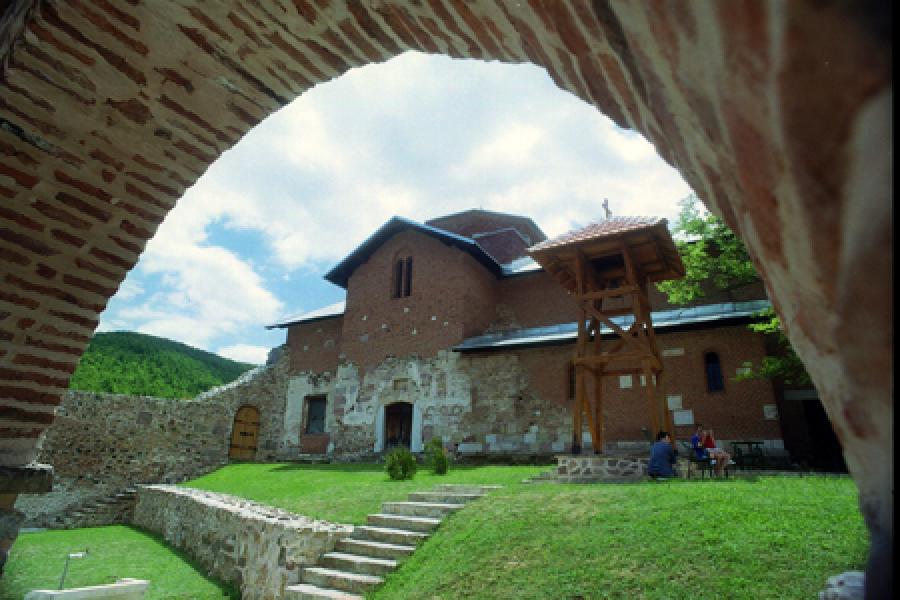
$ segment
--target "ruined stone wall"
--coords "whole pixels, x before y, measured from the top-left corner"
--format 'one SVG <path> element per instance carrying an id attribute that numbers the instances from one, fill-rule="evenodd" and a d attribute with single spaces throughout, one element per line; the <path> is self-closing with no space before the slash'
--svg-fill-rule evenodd
<path id="1" fill-rule="evenodd" d="M 15 506 L 27 515 L 29 524 L 52 526 L 58 514 L 140 483 L 174 483 L 203 474 L 227 463 L 234 415 L 240 406 L 251 405 L 259 408 L 261 421 L 257 459 L 270 460 L 276 456 L 282 434 L 288 357 L 284 352 L 274 364 L 250 372 L 230 384 L 213 389 L 191 400 L 184 400 L 75 391 L 68 391 L 58 409 L 54 425 L 48 429 L 42 444 L 40 460 L 53 465 L 55 470 L 53 491 L 49 494 L 20 496 Z"/>
<path id="2" fill-rule="evenodd" d="M 186 488 L 154 485 L 139 488 L 133 523 L 138 526 L 158 534 L 171 545 L 183 551 L 202 566 L 210 575 L 240 589 L 243 600 L 266 600 L 283 597 L 285 586 L 299 582 L 300 569 L 316 565 L 322 554 L 333 550 L 339 538 L 351 534 L 353 527 L 313 519 L 236 497 Z"/>

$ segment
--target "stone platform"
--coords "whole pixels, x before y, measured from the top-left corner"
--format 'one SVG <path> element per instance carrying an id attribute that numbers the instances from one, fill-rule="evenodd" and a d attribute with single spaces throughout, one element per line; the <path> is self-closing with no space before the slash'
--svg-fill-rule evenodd
<path id="1" fill-rule="evenodd" d="M 621 482 L 628 481 L 639 481 L 646 476 L 648 458 L 644 456 L 608 455 L 557 455 L 556 480 L 565 483 Z"/>

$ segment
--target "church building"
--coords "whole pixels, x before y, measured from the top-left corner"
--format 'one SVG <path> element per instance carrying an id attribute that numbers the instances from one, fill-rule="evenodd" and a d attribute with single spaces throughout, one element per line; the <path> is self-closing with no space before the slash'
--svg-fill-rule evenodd
<path id="1" fill-rule="evenodd" d="M 324 278 L 346 290 L 345 302 L 283 320 L 268 327 L 286 329 L 290 368 L 285 406 L 283 444 L 299 454 L 326 454 L 347 456 L 377 454 L 399 445 L 419 452 L 433 436 L 439 436 L 447 447 L 463 455 L 508 454 L 548 455 L 572 451 L 575 380 L 573 362 L 579 315 L 571 294 L 529 256 L 528 249 L 549 241 L 531 218 L 482 210 L 469 210 L 420 223 L 400 217 L 391 218 L 329 272 Z M 773 450 L 784 448 L 775 389 L 769 380 L 736 380 L 766 355 L 765 338 L 745 327 L 755 313 L 770 305 L 760 283 L 734 291 L 710 291 L 700 304 L 673 307 L 651 284 L 652 321 L 663 369 L 659 394 L 677 439 L 687 439 L 697 423 L 713 428 L 719 441 L 756 440 Z M 623 375 L 603 380 L 602 452 L 612 454 L 645 447 L 651 435 L 644 390 L 645 376 Z M 665 220 L 646 217 L 607 217 L 603 229 L 665 227 Z M 589 452 L 593 442 L 587 428 L 580 438 Z"/>

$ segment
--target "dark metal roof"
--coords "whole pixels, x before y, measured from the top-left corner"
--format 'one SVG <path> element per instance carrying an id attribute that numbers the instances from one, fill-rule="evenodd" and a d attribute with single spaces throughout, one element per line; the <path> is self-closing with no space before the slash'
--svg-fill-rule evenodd
<path id="1" fill-rule="evenodd" d="M 483 335 L 466 339 L 452 349 L 459 352 L 493 350 L 498 350 L 517 347 L 566 344 L 574 342 L 577 337 L 577 321 L 550 326 L 513 330 Z M 745 319 L 772 306 L 768 300 L 713 304 L 651 312 L 654 329 L 664 329 L 682 326 L 696 326 L 738 319 Z M 624 329 L 630 327 L 634 317 L 627 315 L 619 317 L 612 317 L 612 321 Z M 603 325 L 601 335 L 613 335 L 613 331 Z"/>
<path id="2" fill-rule="evenodd" d="M 467 252 L 496 276 L 502 276 L 502 267 L 473 240 L 464 236 L 431 226 L 422 224 L 399 216 L 395 216 L 385 223 L 336 266 L 325 275 L 325 279 L 345 289 L 352 273 L 362 264 L 384 243 L 393 236 L 403 231 L 411 229 L 432 237 Z"/>
<path id="3" fill-rule="evenodd" d="M 275 323 L 265 326 L 266 329 L 283 328 L 296 324 L 313 322 L 343 316 L 346 309 L 346 301 L 342 301 L 311 311 L 286 316 Z"/>

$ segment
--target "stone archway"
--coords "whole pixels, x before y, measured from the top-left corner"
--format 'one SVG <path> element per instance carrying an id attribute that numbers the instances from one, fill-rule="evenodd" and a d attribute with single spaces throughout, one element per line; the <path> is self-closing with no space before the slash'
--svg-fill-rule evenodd
<path id="1" fill-rule="evenodd" d="M 12 0 L 0 17 L 0 277 L 0 464 L 17 470 L 28 464 L 105 305 L 177 199 L 219 155 L 265 117 L 317 83 L 334 78 L 354 66 L 382 61 L 409 49 L 458 57 L 532 63 L 546 68 L 558 85 L 606 113 L 619 125 L 641 131 L 705 202 L 745 239 L 793 343 L 810 370 L 861 493 L 861 506 L 873 538 L 869 586 L 890 586 L 893 518 L 892 293 L 891 109 L 892 95 L 890 5 L 886 2 L 688 2 L 666 5 L 597 1 L 462 2 L 457 0 L 316 2 L 300 0 L 254 4 L 226 0 L 215 5 L 187 2 L 174 6 L 136 0 L 120 3 L 103 0 Z M 0 509 L 9 510 L 15 497 L 6 495 Z M 8 542 L 16 527 L 0 533 Z"/>

